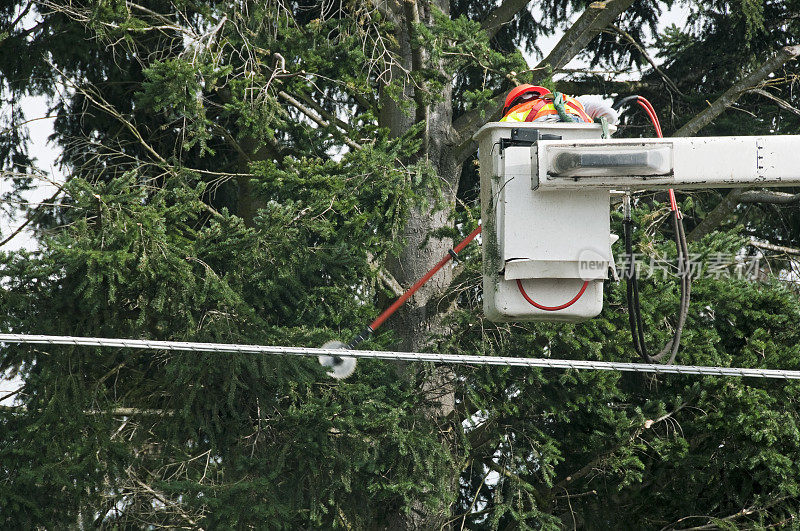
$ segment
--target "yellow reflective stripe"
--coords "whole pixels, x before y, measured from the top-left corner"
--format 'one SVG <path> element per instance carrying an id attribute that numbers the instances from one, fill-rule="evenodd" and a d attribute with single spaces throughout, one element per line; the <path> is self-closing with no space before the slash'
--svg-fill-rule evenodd
<path id="1" fill-rule="evenodd" d="M 588 123 L 593 123 L 593 120 L 588 115 L 585 111 L 585 109 L 581 102 L 575 98 L 567 95 L 566 99 L 566 103 L 565 107 L 568 113 L 572 109 L 573 113 L 571 114 L 576 114 L 582 118 L 582 120 Z"/>
<path id="2" fill-rule="evenodd" d="M 515 122 L 524 122 L 528 112 L 527 110 L 525 111 L 513 111 L 509 113 L 500 120 L 506 122 L 514 121 Z"/>

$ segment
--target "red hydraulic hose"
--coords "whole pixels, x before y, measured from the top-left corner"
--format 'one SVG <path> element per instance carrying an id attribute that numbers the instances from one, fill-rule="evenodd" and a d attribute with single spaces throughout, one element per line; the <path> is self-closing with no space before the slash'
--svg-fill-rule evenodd
<path id="1" fill-rule="evenodd" d="M 548 307 L 540 304 L 532 300 L 525 291 L 520 279 L 517 279 L 517 285 L 520 292 L 527 302 L 539 309 L 546 311 L 557 311 L 569 307 L 579 300 L 586 290 L 589 282 L 585 280 L 577 295 L 569 301 L 561 305 Z"/>
<path id="2" fill-rule="evenodd" d="M 657 137 L 663 138 L 663 134 L 661 128 L 656 112 L 649 100 L 639 95 L 636 102 L 645 109 L 655 129 Z M 671 210 L 676 213 L 676 215 L 680 216 L 674 191 L 673 189 L 669 189 L 669 198 Z"/>
<path id="3" fill-rule="evenodd" d="M 656 135 L 660 138 L 663 138 L 660 122 L 658 118 L 654 108 L 650 102 L 645 98 L 641 96 L 637 96 L 637 102 L 646 112 L 652 123 L 656 131 Z"/>

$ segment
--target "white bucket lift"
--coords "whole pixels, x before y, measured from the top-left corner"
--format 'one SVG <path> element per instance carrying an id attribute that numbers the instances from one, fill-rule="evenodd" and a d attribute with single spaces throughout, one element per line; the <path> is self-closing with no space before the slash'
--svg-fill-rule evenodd
<path id="1" fill-rule="evenodd" d="M 610 190 L 679 189 L 752 186 L 765 187 L 800 186 L 800 136 L 724 137 L 643 139 L 603 139 L 600 124 L 493 122 L 484 126 L 473 136 L 479 143 L 482 212 L 484 311 L 491 321 L 578 321 L 594 317 L 602 311 L 603 283 L 614 264 L 610 246 L 617 237 L 610 234 Z"/>
<path id="2" fill-rule="evenodd" d="M 602 127 L 598 124 L 492 122 L 481 128 L 473 137 L 479 142 L 480 173 L 481 183 L 484 310 L 490 321 L 550 320 L 555 321 L 580 321 L 596 316 L 602 310 L 603 284 L 613 263 L 611 248 L 609 191 L 605 189 L 578 189 L 543 192 L 532 188 L 532 176 L 538 176 L 537 145 L 540 140 L 588 140 L 602 138 Z"/>

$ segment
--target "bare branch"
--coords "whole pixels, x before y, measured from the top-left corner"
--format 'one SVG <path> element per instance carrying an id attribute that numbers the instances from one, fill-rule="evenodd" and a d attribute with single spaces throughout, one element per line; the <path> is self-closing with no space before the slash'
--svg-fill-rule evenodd
<path id="1" fill-rule="evenodd" d="M 145 409 L 126 407 L 119 407 L 106 410 L 92 409 L 81 411 L 85 415 L 96 415 L 103 416 L 109 414 L 115 416 L 132 416 L 139 415 L 161 417 L 175 415 L 175 410 L 149 409 Z M 12 411 L 22 413 L 30 411 L 25 405 L 14 405 L 10 406 L 4 405 L 0 405 L 0 410 Z M 23 391 L 23 387 L 1 398 L 4 400 Z M 41 408 L 38 408 L 33 411 L 42 412 Z"/>
<path id="2" fill-rule="evenodd" d="M 579 18 L 566 32 L 547 57 L 540 62 L 539 66 L 549 66 L 553 71 L 562 68 L 578 54 L 583 51 L 592 39 L 611 23 L 632 4 L 634 0 L 609 0 L 593 2 Z"/>
<path id="3" fill-rule="evenodd" d="M 755 70 L 737 82 L 707 108 L 674 133 L 674 136 L 692 136 L 709 124 L 730 106 L 737 101 L 742 94 L 759 85 L 769 75 L 786 63 L 800 55 L 800 45 L 786 46 Z"/>
<path id="4" fill-rule="evenodd" d="M 592 490 L 586 492 L 574 494 L 569 494 L 554 496 L 555 499 L 578 498 L 581 497 L 597 495 L 597 491 L 596 490 Z"/>
<path id="5" fill-rule="evenodd" d="M 131 479 L 151 495 L 165 506 L 173 508 L 179 515 L 196 529 L 203 529 L 187 512 L 183 510 L 179 502 L 174 502 L 162 494 L 157 492 L 147 484 L 131 474 Z"/>
<path id="6" fill-rule="evenodd" d="M 371 0 L 370 2 L 374 8 L 376 10 L 390 22 L 395 25 L 399 24 L 398 12 L 400 11 L 399 2 L 396 0 Z"/>
<path id="7" fill-rule="evenodd" d="M 716 229 L 720 225 L 732 214 L 745 190 L 741 189 L 734 189 L 729 192 L 720 204 L 715 207 L 687 236 L 687 242 L 698 241 Z"/>
<path id="8" fill-rule="evenodd" d="M 660 75 L 668 87 L 679 95 L 684 96 L 684 95 L 677 86 L 655 62 L 643 47 L 632 36 L 617 25 L 612 24 L 610 28 L 631 43 L 636 49 L 650 64 L 654 71 Z"/>
<path id="9" fill-rule="evenodd" d="M 0 396 L 0 404 L 9 398 L 10 398 L 22 392 L 23 391 L 23 387 L 21 387 L 9 393 L 2 396 Z M 2 406 L 5 407 L 14 407 L 12 406 Z"/>
<path id="10" fill-rule="evenodd" d="M 774 191 L 762 191 L 738 189 L 731 190 L 720 204 L 712 210 L 692 232 L 687 235 L 687 241 L 698 241 L 714 230 L 731 216 L 739 204 L 746 203 L 791 204 L 800 201 L 800 194 L 791 194 Z"/>
<path id="11" fill-rule="evenodd" d="M 796 249 L 794 248 L 777 245 L 765 242 L 751 241 L 747 243 L 756 248 L 779 252 L 792 255 L 796 255 L 800 256 L 800 249 Z"/>
<path id="12" fill-rule="evenodd" d="M 153 10 L 130 1 L 125 1 L 126 7 L 135 9 L 140 11 L 158 20 L 165 25 L 172 25 L 175 23 L 173 21 L 164 15 Z"/>
<path id="13" fill-rule="evenodd" d="M 331 124 L 314 111 L 284 91 L 279 91 L 278 96 L 299 110 L 309 118 L 320 126 L 328 128 Z M 344 143 L 352 149 L 362 149 L 361 145 L 344 135 Z"/>
<path id="14" fill-rule="evenodd" d="M 762 89 L 756 88 L 748 91 L 748 92 L 757 94 L 765 97 L 775 102 L 781 108 L 788 111 L 800 116 L 800 109 L 795 108 L 785 100 L 774 95 Z"/>
<path id="15" fill-rule="evenodd" d="M 746 76 L 731 87 L 707 108 L 673 134 L 673 136 L 691 136 L 695 134 L 711 122 L 737 100 L 744 93 L 759 85 L 766 77 L 784 64 L 800 55 L 800 45 L 783 47 L 776 55 L 767 61 L 763 65 Z M 705 219 L 687 236 L 687 241 L 697 241 L 714 230 L 730 216 L 740 201 L 748 192 L 744 190 L 732 190 L 718 206 L 707 215 Z"/>
<path id="16" fill-rule="evenodd" d="M 79 86 L 66 80 L 65 82 L 92 102 L 98 107 L 116 119 L 133 135 L 143 148 L 162 164 L 168 165 L 166 159 L 159 154 L 145 139 L 134 124 L 123 116 L 116 108 L 103 97 L 99 90 L 89 86 Z M 51 63 L 51 67 L 55 69 L 67 80 L 67 77 Z"/>
<path id="17" fill-rule="evenodd" d="M 517 13 L 527 6 L 531 0 L 505 0 L 481 22 L 481 26 L 489 39 L 493 38 L 503 26 L 513 20 Z"/>
<path id="18" fill-rule="evenodd" d="M 576 79 L 564 80 L 560 80 L 556 82 L 557 89 L 568 94 L 615 93 L 636 93 L 647 90 L 660 88 L 660 84 L 650 82 L 636 81 L 626 81 L 608 80 L 598 75 L 594 75 Z"/>
<path id="19" fill-rule="evenodd" d="M 252 163 L 252 159 L 248 153 L 247 153 L 230 133 L 227 129 L 215 122 L 211 122 L 213 130 L 220 134 L 231 147 L 245 160 Z"/>
<path id="20" fill-rule="evenodd" d="M 304 92 L 294 91 L 292 95 L 303 101 L 307 105 L 315 111 L 326 120 L 330 123 L 334 124 L 344 131 L 348 135 L 352 138 L 355 133 L 350 125 L 342 121 L 333 114 L 325 109 L 305 93 Z"/>
<path id="21" fill-rule="evenodd" d="M 414 37 L 415 26 L 420 24 L 420 19 L 419 8 L 416 0 L 405 0 L 404 5 L 404 12 L 411 49 L 412 69 L 413 72 L 419 72 L 424 69 L 425 57 L 422 48 Z M 424 83 L 417 82 L 413 84 L 415 107 L 415 122 L 420 123 L 424 123 L 424 129 L 421 133 L 423 142 L 422 153 L 428 153 L 429 141 L 429 108 L 426 104 L 424 95 L 425 91 Z"/>
<path id="22" fill-rule="evenodd" d="M 8 31 L 14 28 L 27 14 L 31 8 L 34 3 L 30 0 L 24 8 L 11 24 L 8 25 L 4 30 Z"/>
<path id="23" fill-rule="evenodd" d="M 767 190 L 749 190 L 740 195 L 739 202 L 742 203 L 753 203 L 786 204 L 790 204 L 800 202 L 800 194 L 793 194 L 782 192 Z"/>
<path id="24" fill-rule="evenodd" d="M 373 254 L 368 252 L 367 255 L 370 267 L 384 286 L 391 290 L 396 297 L 399 297 L 403 295 L 405 291 L 400 283 L 396 280 L 394 276 L 389 273 L 381 266 L 376 262 Z"/>
<path id="25" fill-rule="evenodd" d="M 64 183 L 59 186 L 57 190 L 53 195 L 38 206 L 28 215 L 26 220 L 6 238 L 0 242 L 0 247 L 5 245 L 19 234 L 31 223 L 39 218 L 44 211 L 43 206 L 51 204 L 56 200 L 63 190 L 64 186 L 74 177 L 72 175 L 66 178 Z"/>

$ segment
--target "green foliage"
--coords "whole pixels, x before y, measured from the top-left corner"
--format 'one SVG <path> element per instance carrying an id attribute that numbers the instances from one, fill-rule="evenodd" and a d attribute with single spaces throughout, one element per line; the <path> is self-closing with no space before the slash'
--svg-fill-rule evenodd
<path id="1" fill-rule="evenodd" d="M 25 92 L 52 95 L 62 160 L 72 176 L 58 205 L 38 217 L 40 250 L 0 253 L 0 330 L 25 333 L 313 346 L 331 339 L 348 340 L 395 297 L 384 281 L 387 263 L 403 270 L 396 257 L 426 254 L 411 244 L 413 216 L 446 219 L 419 241 L 460 240 L 478 224 L 475 166 L 467 161 L 459 183 L 447 122 L 507 91 L 510 70 L 523 82 L 533 75 L 518 47 L 531 50 L 585 2 L 549 2 L 524 11 L 489 39 L 479 23 L 501 2 L 451 1 L 449 15 L 423 1 L 420 23 L 386 16 L 363 2 L 250 3 L 246 9 L 211 2 L 131 3 L 104 1 L 69 2 L 70 12 L 33 5 L 36 26 L 12 25 L 24 5 L 0 6 L 2 95 L 12 99 Z M 353 378 L 336 383 L 310 358 L 5 345 L 0 348 L 0 370 L 25 382 L 11 407 L 0 407 L 0 527 L 397 528 L 430 514 L 418 527 L 485 529 L 654 529 L 698 526 L 781 527 L 798 518 L 800 460 L 799 384 L 785 381 L 461 366 L 449 372 L 377 361 L 361 362 Z M 777 46 L 798 42 L 796 3 L 741 1 L 692 5 L 691 25 L 668 28 L 654 43 L 681 95 L 668 93 L 655 73 L 645 73 L 646 94 L 658 107 L 667 132 L 677 129 Z M 453 283 L 414 311 L 446 321 L 430 348 L 453 353 L 632 361 L 624 285 L 608 281 L 602 316 L 579 324 L 492 324 L 482 318 L 480 247 L 463 250 Z M 679 363 L 795 369 L 800 359 L 798 294 L 766 273 L 753 280 L 726 273 L 696 279 Z M 747 257 L 750 236 L 798 247 L 796 210 L 752 207 L 691 247 L 692 256 L 710 263 L 717 255 Z M 674 274 L 641 279 L 641 295 L 647 342 L 653 349 L 669 339 L 680 294 Z M 640 195 L 635 211 L 637 251 L 645 260 L 676 257 L 663 194 Z M 798 118 L 750 94 L 740 100 L 750 113 L 725 114 L 703 133 L 738 134 L 794 132 Z M 24 128 L 13 127 L 0 133 L 2 168 L 21 174 L 9 199 L 32 182 Z M 645 63 L 628 43 L 604 32 L 587 49 L 592 62 L 613 66 Z M 640 1 L 616 23 L 641 42 L 668 3 Z M 689 232 L 721 201 L 719 192 L 681 196 Z M 402 324 L 369 340 L 368 348 L 395 348 Z M 645 130 L 641 114 L 627 112 L 621 135 L 640 136 Z M 455 410 L 437 415 L 439 387 L 454 393 Z M 791 65 L 766 88 L 779 91 L 796 67 Z M 430 122 L 417 121 L 417 102 L 429 105 Z M 25 118 L 15 106 L 3 117 L 15 125 Z M 410 69 L 413 48 L 424 58 L 422 67 Z M 69 83 L 69 94 L 56 96 L 56 81 Z M 614 232 L 621 233 L 620 212 L 613 212 Z M 780 95 L 797 107 L 797 96 L 787 90 Z"/>
<path id="2" fill-rule="evenodd" d="M 389 377 L 391 367 L 367 363 L 359 380 L 338 386 L 326 382 L 315 360 L 137 352 L 104 352 L 70 348 L 55 349 L 45 358 L 28 348 L 9 347 L 4 350 L 3 367 L 16 367 L 26 382 L 26 407 L 37 414 L 31 418 L 14 413 L 4 421 L 3 463 L 27 462 L 25 467 L 4 468 L 3 482 L 15 495 L 2 497 L 5 522 L 46 522 L 54 516 L 44 508 L 59 506 L 58 518 L 91 517 L 94 510 L 132 491 L 130 481 L 146 481 L 170 499 L 185 498 L 187 507 L 207 514 L 209 525 L 228 526 L 254 522 L 271 527 L 292 527 L 301 522 L 327 525 L 342 514 L 365 522 L 380 519 L 381 513 L 360 513 L 365 498 L 400 508 L 412 500 L 426 499 L 435 507 L 443 478 L 435 473 L 449 459 L 420 412 L 419 395 L 408 383 Z M 13 328 L 20 331 L 221 341 L 314 344 L 327 334 L 313 328 L 323 323 L 363 320 L 363 309 L 345 301 L 359 276 L 345 260 L 347 243 L 320 212 L 307 210 L 308 224 L 286 219 L 304 210 L 294 203 L 264 209 L 254 228 L 245 227 L 238 218 L 223 214 L 203 225 L 202 187 L 192 189 L 175 179 L 149 197 L 131 174 L 96 186 L 76 178 L 67 185 L 73 222 L 53 238 L 39 257 L 6 256 L 3 263 L 10 282 L 3 294 L 4 307 L 19 318 Z M 104 412 L 123 405 L 149 411 L 171 411 L 167 423 L 147 412 L 127 422 Z M 46 452 L 36 452 L 22 436 L 27 421 L 39 424 L 39 442 L 60 441 Z M 302 202 L 289 181 L 265 172 L 261 178 L 278 186 L 286 196 Z M 373 195 L 360 198 L 340 189 L 345 205 L 335 204 L 335 210 L 372 204 Z M 34 478 L 47 472 L 59 451 L 67 456 L 63 466 L 42 485 Z M 71 481 L 75 488 L 54 498 L 47 495 L 59 481 Z M 370 212 L 347 218 L 348 222 L 365 224 Z M 91 429 L 84 442 L 74 440 L 74 433 Z M 58 420 L 74 417 L 75 429 Z M 291 251 L 315 248 L 308 256 Z M 321 195 L 325 190 L 314 186 L 307 189 Z M 285 498 L 284 492 L 304 494 Z M 37 502 L 43 509 L 30 511 Z"/>
<path id="3" fill-rule="evenodd" d="M 213 85 L 214 77 L 224 76 L 231 71 L 217 72 L 212 65 L 202 64 L 199 70 L 191 63 L 181 59 L 171 59 L 163 62 L 159 61 L 143 71 L 145 80 L 142 84 L 142 91 L 135 94 L 136 104 L 154 112 L 163 113 L 166 120 L 170 122 L 189 120 L 183 147 L 188 150 L 198 143 L 200 157 L 206 152 L 213 155 L 213 151 L 208 148 L 207 142 L 212 136 L 209 130 L 212 124 L 206 116 L 203 100 L 203 90 L 206 83 Z"/>

